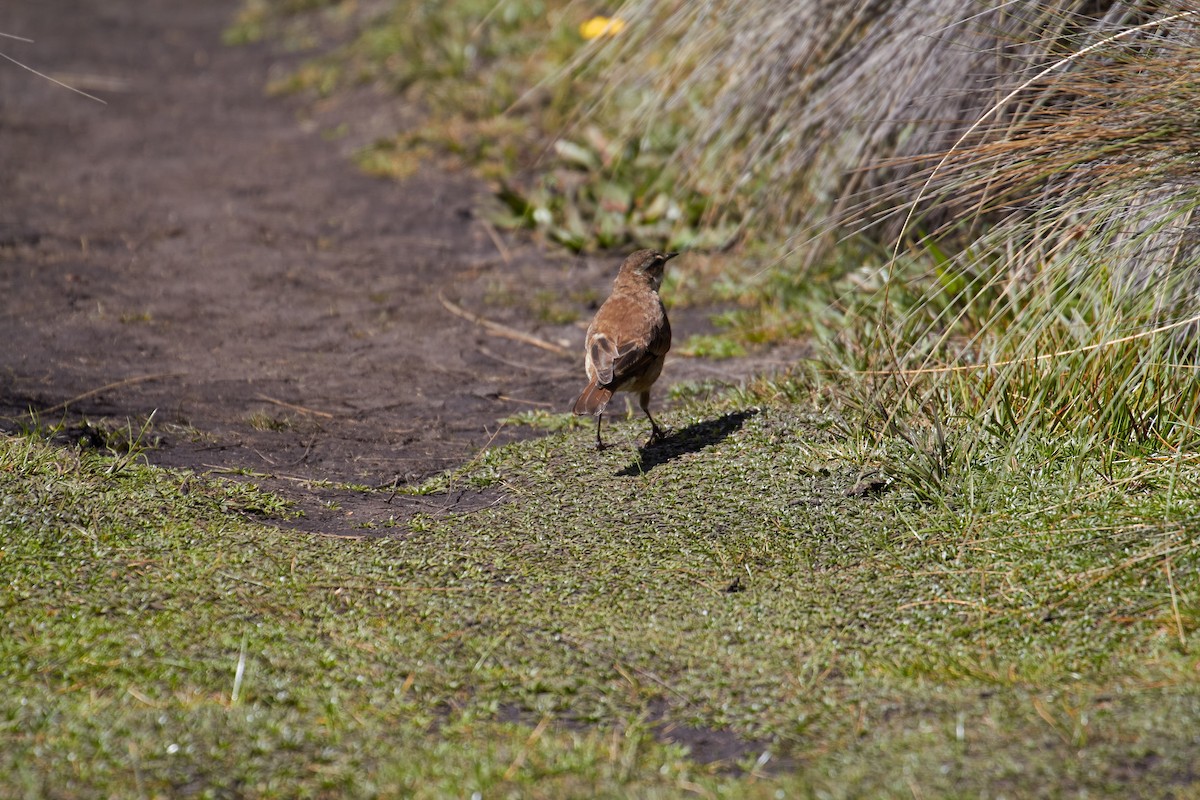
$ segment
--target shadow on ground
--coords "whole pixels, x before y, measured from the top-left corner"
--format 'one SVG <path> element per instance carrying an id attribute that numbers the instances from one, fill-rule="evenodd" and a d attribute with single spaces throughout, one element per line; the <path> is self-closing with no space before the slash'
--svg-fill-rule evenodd
<path id="1" fill-rule="evenodd" d="M 629 477 L 647 473 L 656 467 L 720 442 L 742 427 L 745 421 L 760 412 L 756 410 L 745 410 L 728 413 L 715 419 L 692 424 L 687 427 L 669 434 L 659 441 L 640 448 L 637 459 L 616 474 Z"/>

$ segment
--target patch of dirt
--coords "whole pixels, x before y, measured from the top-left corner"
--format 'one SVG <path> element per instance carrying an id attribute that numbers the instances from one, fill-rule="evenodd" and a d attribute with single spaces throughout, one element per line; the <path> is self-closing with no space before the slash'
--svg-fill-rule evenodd
<path id="1" fill-rule="evenodd" d="M 360 519 L 404 518 L 430 501 L 322 490 L 307 481 L 332 481 L 377 486 L 415 481 L 463 462 L 485 447 L 536 433 L 498 421 L 529 409 L 566 410 L 581 385 L 582 326 L 610 285 L 621 256 L 585 259 L 544 252 L 522 239 L 497 235 L 476 213 L 486 187 L 470 175 L 428 167 L 402 184 L 364 176 L 346 157 L 358 143 L 416 118 L 400 99 L 366 90 L 326 105 L 264 96 L 268 75 L 301 59 L 268 46 L 224 47 L 219 36 L 237 8 L 236 0 L 165 4 L 124 1 L 46 0 L 0 7 L 0 32 L 34 39 L 32 44 L 0 39 L 0 51 L 108 102 L 104 106 L 0 61 L 0 282 L 0 429 L 15 430 L 35 416 L 43 423 L 107 420 L 136 430 L 151 413 L 158 446 L 147 454 L 158 465 L 256 474 L 255 480 L 295 499 L 306 513 L 303 529 L 354 533 Z M 671 359 L 655 403 L 660 408 L 670 380 L 736 379 L 770 362 Z M 680 310 L 671 315 L 679 339 L 708 329 L 705 312 Z M 509 338 L 469 318 L 474 313 L 551 344 L 548 350 Z"/>

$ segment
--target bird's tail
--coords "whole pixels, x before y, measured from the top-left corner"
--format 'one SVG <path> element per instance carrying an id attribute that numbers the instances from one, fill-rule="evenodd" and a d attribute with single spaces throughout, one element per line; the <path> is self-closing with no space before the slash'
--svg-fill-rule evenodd
<path id="1" fill-rule="evenodd" d="M 573 410 L 574 415 L 592 415 L 597 416 L 603 413 L 613 394 L 611 390 L 598 386 L 596 382 L 592 380 L 574 403 Z"/>

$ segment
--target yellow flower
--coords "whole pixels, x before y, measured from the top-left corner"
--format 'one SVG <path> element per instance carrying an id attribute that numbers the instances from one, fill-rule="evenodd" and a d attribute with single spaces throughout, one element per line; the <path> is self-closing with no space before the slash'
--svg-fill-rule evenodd
<path id="1" fill-rule="evenodd" d="M 580 25 L 580 34 L 586 40 L 591 40 L 606 36 L 612 36 L 621 32 L 627 24 L 621 18 L 615 17 L 595 16 Z"/>

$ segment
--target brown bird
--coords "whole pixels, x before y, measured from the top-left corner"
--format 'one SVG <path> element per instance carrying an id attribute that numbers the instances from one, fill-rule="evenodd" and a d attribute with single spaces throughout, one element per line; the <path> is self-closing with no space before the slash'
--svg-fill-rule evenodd
<path id="1" fill-rule="evenodd" d="M 585 369 L 590 382 L 575 402 L 572 412 L 577 415 L 593 415 L 597 417 L 597 450 L 605 449 L 601 434 L 602 415 L 615 392 L 638 393 L 640 406 L 650 420 L 653 434 L 647 444 L 657 441 L 663 434 L 649 411 L 650 389 L 659 376 L 671 343 L 671 330 L 664 306 L 658 293 L 663 278 L 666 262 L 679 254 L 643 249 L 632 253 L 621 265 L 612 293 L 600 308 L 588 329 L 585 341 Z"/>

